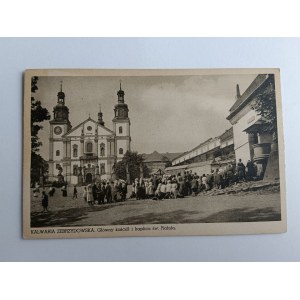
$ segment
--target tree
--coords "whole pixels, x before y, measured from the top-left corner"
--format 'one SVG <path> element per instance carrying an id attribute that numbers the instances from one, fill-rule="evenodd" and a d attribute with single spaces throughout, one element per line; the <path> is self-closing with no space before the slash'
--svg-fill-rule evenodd
<path id="1" fill-rule="evenodd" d="M 35 153 L 39 152 L 39 148 L 42 144 L 38 137 L 38 133 L 43 127 L 42 125 L 38 124 L 36 124 L 50 119 L 50 115 L 47 109 L 42 107 L 41 105 L 41 101 L 35 100 L 35 99 L 32 94 L 31 99 L 31 151 Z M 37 85 L 38 77 L 34 76 L 31 80 L 31 94 L 35 93 L 38 89 Z"/>
<path id="2" fill-rule="evenodd" d="M 39 154 L 35 153 L 31 153 L 31 183 L 32 185 L 37 182 L 40 182 L 41 176 L 42 176 L 44 180 L 44 174 L 48 172 L 48 164 Z"/>
<path id="3" fill-rule="evenodd" d="M 37 83 L 39 78 L 35 76 L 31 78 L 31 94 L 32 92 L 31 101 L 31 183 L 39 181 L 40 177 L 47 171 L 48 167 L 47 163 L 41 156 L 38 152 L 39 152 L 39 148 L 43 143 L 39 140 L 38 133 L 43 127 L 39 123 L 50 119 L 49 111 L 41 106 L 41 101 L 35 100 L 33 94 L 38 90 Z"/>
<path id="4" fill-rule="evenodd" d="M 132 180 L 140 177 L 140 168 L 142 167 L 144 177 L 148 177 L 149 175 L 149 170 L 145 164 L 144 163 L 144 159 L 142 155 L 135 152 L 127 151 L 124 156 L 122 160 L 116 164 L 115 172 L 118 179 L 119 178 L 125 180 Z M 127 174 L 127 170 L 129 173 L 129 179 L 127 175 Z"/>
<path id="5" fill-rule="evenodd" d="M 267 132 L 273 135 L 274 142 L 275 141 L 277 141 L 277 121 L 276 104 L 276 100 L 274 83 L 274 79 L 272 80 L 271 80 L 267 87 L 262 90 L 256 97 L 254 103 L 253 101 L 252 108 L 262 117 L 263 123 L 263 124 L 260 131 L 263 132 Z M 272 76 L 274 75 L 269 75 Z"/>
<path id="6" fill-rule="evenodd" d="M 264 180 L 271 180 L 280 178 L 279 171 L 278 140 L 277 121 L 276 103 L 275 86 L 274 79 L 274 75 L 270 75 L 271 79 L 267 86 L 258 94 L 252 106 L 252 107 L 262 118 L 263 123 L 259 132 L 260 133 L 266 132 L 273 135 L 273 142 L 271 146 L 271 151 L 269 155 L 267 163 L 265 167 L 264 174 Z"/>

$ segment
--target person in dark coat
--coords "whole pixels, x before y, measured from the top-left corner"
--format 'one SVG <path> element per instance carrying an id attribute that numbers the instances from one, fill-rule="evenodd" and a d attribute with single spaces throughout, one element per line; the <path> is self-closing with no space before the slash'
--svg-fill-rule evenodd
<path id="1" fill-rule="evenodd" d="M 219 173 L 219 170 L 217 169 L 214 175 L 214 182 L 215 188 L 219 189 L 221 184 L 221 177 Z"/>
<path id="2" fill-rule="evenodd" d="M 140 184 L 137 180 L 135 183 L 136 195 L 136 200 L 140 200 L 141 198 L 141 189 Z"/>
<path id="3" fill-rule="evenodd" d="M 234 172 L 233 167 L 230 163 L 227 168 L 226 176 L 228 181 L 228 186 L 232 184 L 233 182 Z"/>
<path id="4" fill-rule="evenodd" d="M 43 212 L 48 212 L 48 196 L 44 190 L 42 193 L 42 200 Z"/>
<path id="5" fill-rule="evenodd" d="M 61 190 L 62 191 L 62 195 L 63 197 L 67 197 L 67 190 L 66 186 L 63 186 Z"/>
<path id="6" fill-rule="evenodd" d="M 97 187 L 95 182 L 92 187 L 92 193 L 93 197 L 92 204 L 95 204 L 95 200 L 96 201 L 98 197 L 96 196 L 98 196 L 97 193 Z"/>
<path id="7" fill-rule="evenodd" d="M 239 161 L 237 164 L 237 172 L 239 181 L 244 181 L 245 179 L 245 166 L 240 158 Z"/>
<path id="8" fill-rule="evenodd" d="M 192 196 L 196 196 L 198 192 L 198 182 L 196 178 L 196 176 L 194 176 L 191 182 Z"/>
<path id="9" fill-rule="evenodd" d="M 106 194 L 106 183 L 104 182 L 102 182 L 100 189 L 100 203 L 103 204 L 104 204 L 104 202 Z"/>
<path id="10" fill-rule="evenodd" d="M 211 173 L 208 173 L 206 176 L 207 186 L 206 190 L 210 190 L 212 188 L 213 182 L 213 177 Z"/>
<path id="11" fill-rule="evenodd" d="M 181 176 L 180 178 L 179 176 L 178 181 L 178 192 L 177 197 L 180 198 L 184 198 L 185 194 L 185 184 Z"/>
<path id="12" fill-rule="evenodd" d="M 145 199 L 146 197 L 146 189 L 144 181 L 142 180 L 140 187 L 140 191 L 141 197 L 140 195 L 141 199 Z"/>
<path id="13" fill-rule="evenodd" d="M 127 190 L 127 182 L 123 181 L 122 183 L 121 192 L 121 200 L 124 201 L 126 200 Z"/>
<path id="14" fill-rule="evenodd" d="M 93 195 L 94 201 L 96 204 L 100 204 L 101 200 L 100 199 L 101 187 L 100 183 L 96 183 L 98 184 L 94 183 L 96 184 L 93 186 L 92 192 L 93 190 Z"/>
<path id="15" fill-rule="evenodd" d="M 74 186 L 73 193 L 73 199 L 76 198 L 77 199 L 78 198 L 77 195 L 77 190 L 76 186 Z"/>
<path id="16" fill-rule="evenodd" d="M 119 179 L 116 183 L 116 201 L 118 202 L 122 201 L 122 194 L 121 196 L 122 192 L 122 184 L 120 180 Z"/>
<path id="17" fill-rule="evenodd" d="M 106 195 L 107 203 L 112 203 L 112 186 L 108 183 L 107 182 L 106 189 Z"/>
<path id="18" fill-rule="evenodd" d="M 153 181 L 153 187 L 154 191 L 156 191 L 159 183 L 159 178 L 158 180 L 157 176 L 154 176 Z"/>
<path id="19" fill-rule="evenodd" d="M 187 195 L 192 195 L 192 189 L 191 182 L 193 177 L 192 174 L 192 170 L 189 172 L 187 172 L 186 179 L 186 189 L 187 189 L 186 191 Z"/>
<path id="20" fill-rule="evenodd" d="M 250 160 L 249 159 L 246 165 L 247 172 L 246 176 L 248 181 L 249 180 L 253 180 L 253 179 L 255 176 L 255 170 L 253 162 Z"/>

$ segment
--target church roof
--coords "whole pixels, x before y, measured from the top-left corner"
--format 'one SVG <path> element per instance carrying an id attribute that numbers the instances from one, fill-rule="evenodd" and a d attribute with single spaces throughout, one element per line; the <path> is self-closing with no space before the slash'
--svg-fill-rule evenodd
<path id="1" fill-rule="evenodd" d="M 99 124 L 98 122 L 94 120 L 89 117 L 88 118 L 79 124 L 74 127 L 62 136 L 62 137 L 66 137 L 67 136 L 71 133 L 73 132 L 84 124 L 89 121 L 91 121 L 98 125 L 98 126 L 103 128 L 108 131 L 112 134 L 114 134 L 114 132 L 108 128 L 104 126 Z"/>

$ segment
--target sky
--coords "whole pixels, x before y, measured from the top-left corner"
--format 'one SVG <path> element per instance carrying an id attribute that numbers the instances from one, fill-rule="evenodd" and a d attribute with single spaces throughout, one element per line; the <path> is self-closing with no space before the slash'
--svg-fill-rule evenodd
<path id="1" fill-rule="evenodd" d="M 63 81 L 63 90 L 66 96 L 65 103 L 69 108 L 69 118 L 73 127 L 90 117 L 96 121 L 100 103 L 106 128 L 113 129 L 112 120 L 114 116 L 114 106 L 117 102 L 117 94 L 121 79 L 123 89 L 125 93 L 125 101 L 128 105 L 131 124 L 132 150 L 142 153 L 151 153 L 155 150 L 159 152 L 183 152 L 191 149 L 209 138 L 218 136 L 232 126 L 226 118 L 229 114 L 229 109 L 235 103 L 236 84 L 240 85 L 241 95 L 257 75 L 238 75 L 167 76 L 119 77 L 39 77 L 37 92 L 32 96 L 41 101 L 43 107 L 46 107 L 53 118 L 53 108 L 57 102 L 57 94 L 60 89 L 60 81 Z M 45 121 L 41 124 L 43 128 L 39 133 L 39 138 L 43 144 L 40 149 L 40 153 L 44 159 L 49 160 L 49 121 Z"/>

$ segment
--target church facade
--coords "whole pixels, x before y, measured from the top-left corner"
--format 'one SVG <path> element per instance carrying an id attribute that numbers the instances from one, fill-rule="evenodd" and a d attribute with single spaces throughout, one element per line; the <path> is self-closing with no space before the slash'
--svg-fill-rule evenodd
<path id="1" fill-rule="evenodd" d="M 61 88 L 57 95 L 57 103 L 53 110 L 53 118 L 50 122 L 49 153 L 49 181 L 63 181 L 69 184 L 80 185 L 90 183 L 96 180 L 105 179 L 111 179 L 114 175 L 114 167 L 116 163 L 122 159 L 124 155 L 130 148 L 131 139 L 130 132 L 130 120 L 128 114 L 129 110 L 127 105 L 124 100 L 125 94 L 120 85 L 120 89 L 117 93 L 118 98 L 114 108 L 114 117 L 112 121 L 113 126 L 112 130 L 106 127 L 103 119 L 103 114 L 99 108 L 97 121 L 89 117 L 77 125 L 73 127 L 69 119 L 69 109 L 65 102 L 65 95 Z"/>

